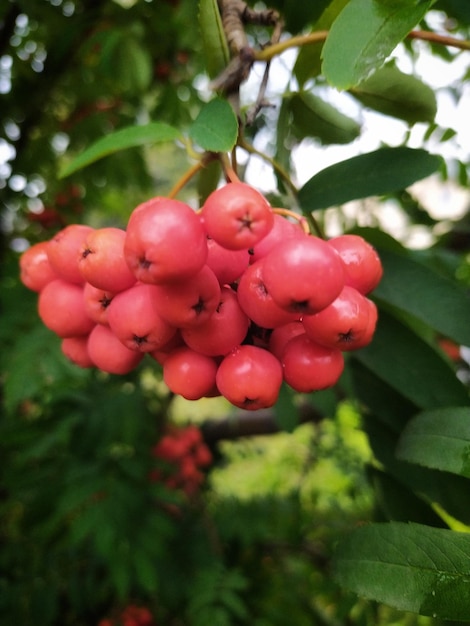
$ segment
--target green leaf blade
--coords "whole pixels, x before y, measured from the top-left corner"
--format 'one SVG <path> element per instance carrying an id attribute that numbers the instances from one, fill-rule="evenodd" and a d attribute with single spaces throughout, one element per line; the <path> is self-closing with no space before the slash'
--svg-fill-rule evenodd
<path id="1" fill-rule="evenodd" d="M 238 122 L 233 109 L 227 101 L 220 98 L 216 98 L 204 106 L 195 120 L 189 129 L 189 135 L 192 141 L 205 150 L 211 152 L 226 152 L 231 150 L 235 145 L 238 134 Z"/>
<path id="2" fill-rule="evenodd" d="M 466 620 L 470 618 L 470 534 L 428 527 L 423 525 L 394 522 L 387 524 L 372 524 L 355 530 L 339 545 L 334 558 L 333 575 L 339 584 L 363 597 L 381 602 L 397 609 L 449 620 Z"/>
<path id="3" fill-rule="evenodd" d="M 409 313 L 443 335 L 455 341 L 461 345 L 470 345 L 470 326 L 467 322 L 470 318 L 470 294 L 459 286 L 455 281 L 443 276 L 429 267 L 414 260 L 411 256 L 379 249 L 379 253 L 384 270 L 384 274 L 381 282 L 374 292 L 375 296 L 384 302 Z"/>
<path id="4" fill-rule="evenodd" d="M 379 319 L 373 342 L 365 348 L 358 351 L 353 357 L 419 408 L 424 409 L 461 405 L 469 405 L 468 391 L 458 378 L 454 370 L 440 354 L 418 335 L 385 311 L 380 310 Z"/>
<path id="5" fill-rule="evenodd" d="M 352 200 L 378 195 L 386 194 L 406 188 L 418 180 L 425 178 L 435 172 L 443 162 L 440 156 L 431 154 L 424 150 L 405 147 L 399 147 L 393 148 L 387 147 L 346 160 L 335 164 L 322 170 L 309 179 L 299 191 L 299 201 L 303 210 L 307 212 L 339 205 Z"/>
<path id="6" fill-rule="evenodd" d="M 333 24 L 322 51 L 323 62 L 322 69 L 328 82 L 339 89 L 348 89 L 369 77 L 373 71 L 380 67 L 395 48 L 423 17 L 431 5 L 433 0 L 408 2 L 400 0 L 393 2 L 386 0 L 350 0 Z"/>
<path id="7" fill-rule="evenodd" d="M 434 90 L 417 78 L 409 74 L 405 74 L 393 65 L 386 65 L 376 71 L 373 75 L 350 90 L 351 94 L 365 106 L 385 115 L 400 119 L 411 125 L 420 122 L 433 122 L 437 111 L 437 104 Z"/>
<path id="8" fill-rule="evenodd" d="M 403 432 L 398 444 L 397 455 L 400 459 L 435 469 L 449 472 L 470 478 L 470 407 L 447 407 L 446 408 L 427 411 L 419 414 L 408 423 Z"/>
<path id="9" fill-rule="evenodd" d="M 101 138 L 85 150 L 70 162 L 61 168 L 59 172 L 59 178 L 64 178 L 77 171 L 107 156 L 125 149 L 136 147 L 152 143 L 161 143 L 174 141 L 182 136 L 180 132 L 175 128 L 165 123 L 159 122 L 154 122 L 149 124 L 141 126 L 132 126 L 121 129 Z"/>
<path id="10" fill-rule="evenodd" d="M 217 0 L 199 0 L 199 23 L 203 48 L 206 60 L 206 69 L 210 78 L 215 78 L 226 67 L 229 62 L 230 57 L 227 43 L 218 6 Z"/>
<path id="11" fill-rule="evenodd" d="M 288 100 L 293 118 L 294 128 L 300 140 L 306 137 L 315 137 L 323 144 L 346 144 L 351 142 L 360 134 L 360 125 L 353 119 L 343 114 L 330 104 L 310 92 L 303 91 L 292 94 Z"/>

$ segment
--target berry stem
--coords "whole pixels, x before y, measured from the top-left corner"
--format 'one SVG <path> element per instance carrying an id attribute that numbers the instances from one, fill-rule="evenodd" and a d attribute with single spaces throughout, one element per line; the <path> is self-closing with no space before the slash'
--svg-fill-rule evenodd
<path id="1" fill-rule="evenodd" d="M 227 154 L 223 153 L 218 153 L 218 157 L 221 163 L 222 167 L 227 180 L 232 183 L 236 182 L 237 183 L 241 182 L 241 181 L 237 173 L 233 167 Z"/>
<path id="2" fill-rule="evenodd" d="M 275 213 L 286 217 L 290 217 L 296 220 L 300 225 L 306 234 L 310 234 L 310 227 L 308 219 L 304 216 L 297 213 L 289 209 L 283 208 L 274 208 L 273 211 Z"/>
<path id="3" fill-rule="evenodd" d="M 247 142 L 244 138 L 240 136 L 238 141 L 238 145 L 247 152 L 254 155 L 258 156 L 270 164 L 275 171 L 284 182 L 296 198 L 298 191 L 289 175 L 286 171 L 276 160 L 264 153 L 258 150 L 252 145 Z"/>
<path id="4" fill-rule="evenodd" d="M 200 172 L 210 161 L 213 157 L 209 154 L 209 156 L 206 154 L 201 158 L 183 174 L 180 178 L 174 185 L 170 191 L 167 195 L 168 198 L 174 199 L 184 187 L 188 184 L 190 180 Z"/>
<path id="5" fill-rule="evenodd" d="M 254 60 L 267 62 L 271 60 L 276 56 L 281 54 L 288 49 L 325 41 L 328 35 L 328 31 L 319 31 L 311 33 L 292 37 L 283 41 L 268 46 L 254 53 Z M 470 50 L 470 41 L 459 39 L 445 35 L 427 31 L 412 31 L 406 36 L 410 39 L 418 39 L 428 41 L 449 47 L 453 47 L 464 50 Z"/>

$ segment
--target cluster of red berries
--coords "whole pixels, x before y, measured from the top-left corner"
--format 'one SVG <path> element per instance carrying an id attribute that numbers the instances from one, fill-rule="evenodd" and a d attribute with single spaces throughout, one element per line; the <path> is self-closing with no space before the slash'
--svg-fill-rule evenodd
<path id="1" fill-rule="evenodd" d="M 151 613 L 146 607 L 141 607 L 134 605 L 129 605 L 125 608 L 124 608 L 116 618 L 104 618 L 99 621 L 98 626 L 155 626 L 155 622 Z"/>
<path id="2" fill-rule="evenodd" d="M 183 491 L 186 495 L 190 496 L 197 492 L 204 480 L 204 475 L 201 469 L 209 466 L 212 461 L 212 454 L 204 442 L 200 431 L 194 424 L 186 427 L 174 427 L 169 428 L 152 450 L 153 456 L 160 462 L 158 469 L 153 470 L 149 480 L 162 482 L 168 487 L 177 491 Z"/>
<path id="3" fill-rule="evenodd" d="M 326 241 L 306 233 L 300 224 L 285 218 L 261 193 L 243 182 L 229 183 L 210 194 L 199 213 L 181 201 L 158 196 L 134 208 L 126 228 L 97 228 L 77 224 L 65 227 L 49 241 L 34 245 L 23 254 L 20 261 L 22 283 L 39 293 L 38 312 L 44 324 L 62 338 L 62 348 L 67 357 L 82 367 L 95 367 L 112 374 L 126 374 L 138 365 L 146 353 L 161 363 L 166 384 L 175 393 L 193 401 L 205 396 L 222 395 L 237 407 L 253 410 L 274 405 L 283 380 L 296 391 L 309 392 L 330 387 L 338 381 L 344 366 L 343 352 L 363 347 L 371 341 L 377 320 L 376 306 L 366 295 L 375 288 L 382 276 L 382 265 L 374 248 L 359 235 L 342 235 Z"/>

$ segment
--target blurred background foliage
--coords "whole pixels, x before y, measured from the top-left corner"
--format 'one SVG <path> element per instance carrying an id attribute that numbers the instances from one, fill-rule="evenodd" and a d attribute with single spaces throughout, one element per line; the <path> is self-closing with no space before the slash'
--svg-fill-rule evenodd
<path id="1" fill-rule="evenodd" d="M 198 8 L 195 0 L 5 0 L 0 7 L 0 62 L 1 326 L 0 375 L 2 402 L 0 421 L 0 622 L 6 626 L 94 626 L 106 619 L 117 625 L 124 608 L 135 605 L 149 609 L 154 624 L 169 626 L 289 625 L 438 625 L 440 620 L 397 611 L 341 591 L 330 575 L 331 555 L 340 537 L 349 529 L 373 520 L 417 521 L 443 528 L 447 522 L 428 501 L 438 502 L 455 518 L 468 525 L 468 485 L 464 477 L 438 478 L 429 470 L 411 471 L 390 457 L 401 426 L 419 408 L 406 389 L 401 395 L 391 373 L 374 374 L 374 360 L 352 360 L 340 389 L 304 399 L 309 412 L 305 423 L 298 424 L 298 400 L 287 395 L 269 421 L 271 430 L 288 425 L 287 431 L 239 437 L 231 427 L 239 417 L 219 398 L 190 403 L 172 397 L 163 384 L 157 364 L 146 362 L 124 379 L 71 366 L 61 354 L 58 340 L 38 322 L 35 296 L 19 284 L 18 256 L 29 244 L 47 239 L 68 223 L 124 226 L 133 207 L 151 196 L 167 193 L 191 162 L 179 145 L 137 147 L 112 155 L 63 179 L 57 178 L 59 167 L 104 135 L 124 127 L 158 120 L 185 129 L 210 97 L 198 21 Z M 262 111 L 247 133 L 255 145 L 278 158 L 296 176 L 293 153 L 306 140 L 317 149 L 353 142 L 365 130 L 335 113 L 328 129 L 313 122 L 330 100 L 323 97 L 324 79 L 307 76 L 300 56 L 296 71 L 299 86 L 313 80 L 320 89 L 307 97 L 301 90 Z M 457 218 L 436 217 L 421 199 L 404 190 L 385 199 L 403 217 L 405 240 L 411 227 L 424 227 L 433 245 L 412 253 L 412 258 L 468 289 L 470 279 L 468 202 Z M 169 425 L 198 424 L 214 459 L 200 490 L 190 496 L 148 478 L 159 462 L 151 451 Z M 384 296 L 380 306 L 436 349 L 450 372 L 468 380 L 468 366 L 460 346 L 453 341 L 445 354 L 435 332 Z M 325 225 L 350 230 L 358 226 L 373 228 L 372 239 L 380 244 L 385 206 L 365 200 L 356 207 L 341 207 L 318 215 Z M 458 131 L 428 120 L 423 139 L 458 147 L 447 160 L 438 180 L 466 187 L 469 162 L 468 148 L 458 146 Z M 291 34 L 308 31 L 331 3 L 278 0 L 271 5 L 282 11 Z M 468 37 L 470 14 L 467 0 L 438 0 L 426 29 L 437 21 L 459 36 Z M 456 103 L 464 95 L 465 74 L 444 90 Z M 427 52 L 450 63 L 458 53 L 431 43 Z M 286 205 L 290 198 L 282 184 L 267 191 Z M 181 192 L 193 205 L 198 192 L 193 181 Z M 412 66 L 417 58 L 409 41 L 403 46 Z M 266 29 L 253 30 L 253 41 L 267 41 Z M 251 159 L 240 162 L 249 180 Z M 217 424 L 227 424 L 223 436 L 214 435 Z M 249 82 L 245 95 L 250 99 L 253 87 Z"/>

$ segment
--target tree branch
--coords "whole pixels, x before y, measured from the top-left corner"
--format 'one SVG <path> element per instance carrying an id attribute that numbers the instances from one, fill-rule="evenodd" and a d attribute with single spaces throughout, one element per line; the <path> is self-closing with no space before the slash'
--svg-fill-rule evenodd
<path id="1" fill-rule="evenodd" d="M 221 419 L 212 419 L 204 421 L 200 427 L 204 440 L 210 447 L 222 440 L 232 440 L 259 435 L 267 435 L 281 432 L 275 412 L 271 409 L 261 410 L 255 411 L 238 411 Z M 326 416 L 316 408 L 310 404 L 305 403 L 299 406 L 299 423 L 320 423 Z"/>

